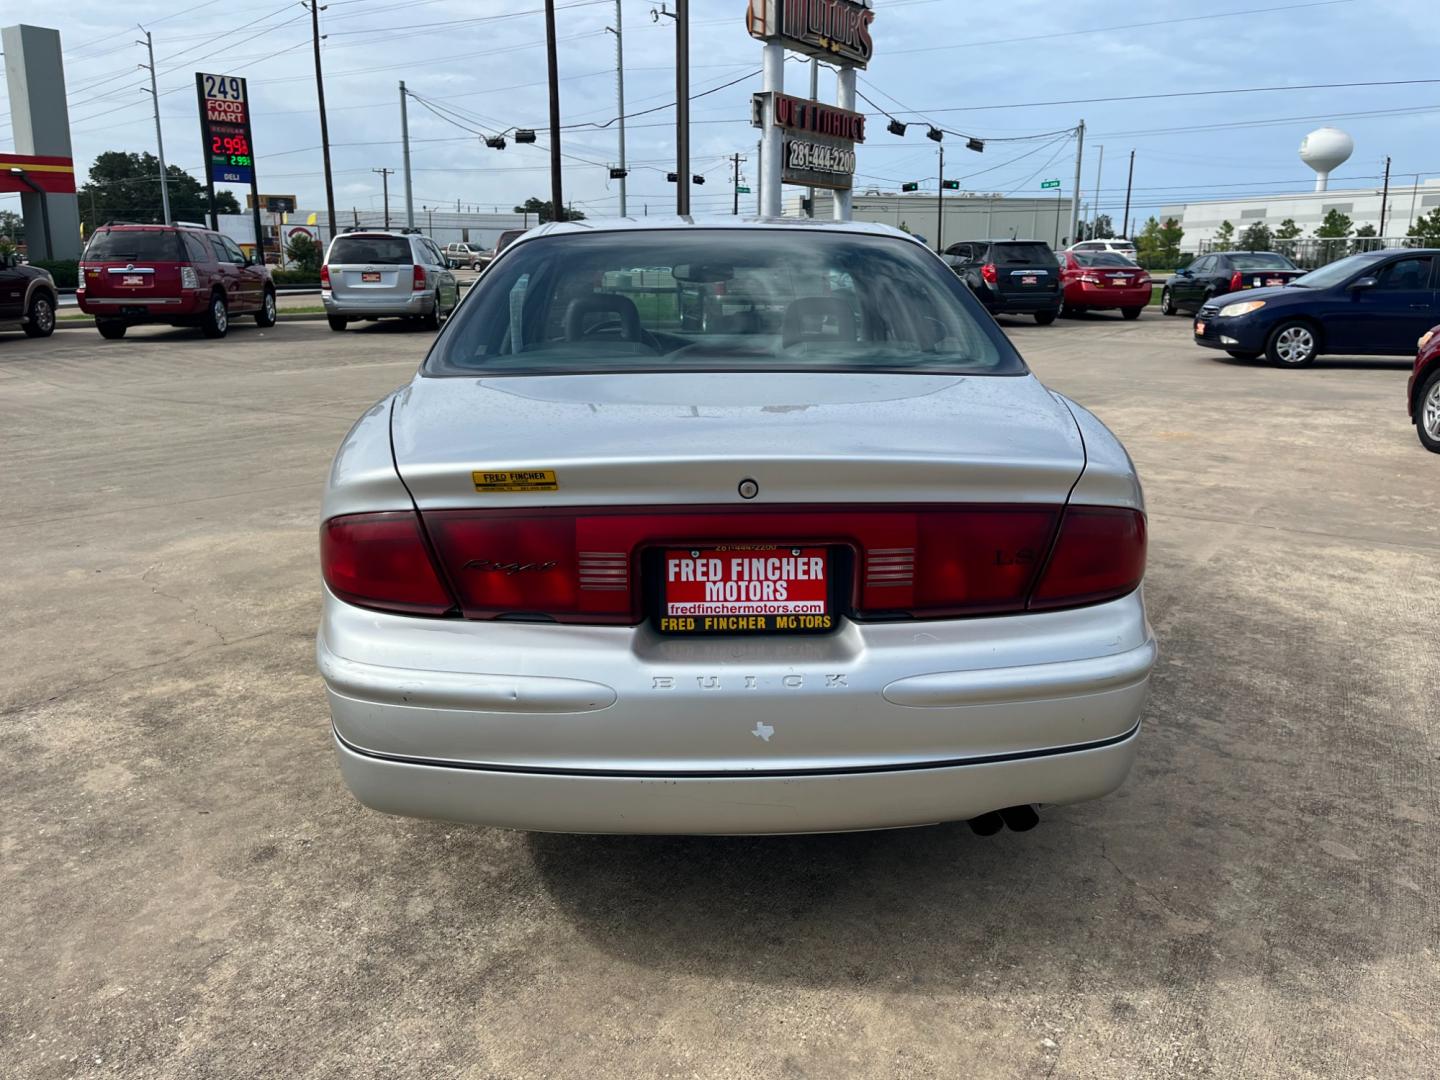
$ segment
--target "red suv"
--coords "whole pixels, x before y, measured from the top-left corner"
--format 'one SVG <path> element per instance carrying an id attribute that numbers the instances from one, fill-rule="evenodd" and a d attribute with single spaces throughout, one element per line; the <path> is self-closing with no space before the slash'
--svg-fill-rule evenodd
<path id="1" fill-rule="evenodd" d="M 1432 452 L 1440 453 L 1440 326 L 1435 326 L 1419 339 L 1416 359 L 1407 389 L 1409 412 L 1423 446 Z"/>
<path id="2" fill-rule="evenodd" d="M 253 314 L 259 327 L 272 327 L 276 321 L 275 291 L 268 268 L 249 259 L 231 239 L 217 232 L 195 226 L 110 224 L 95 230 L 81 258 L 76 298 L 82 311 L 95 317 L 98 332 L 107 339 L 121 339 L 132 324 L 165 323 L 174 326 L 199 326 L 207 337 L 224 337 L 234 315 Z"/>

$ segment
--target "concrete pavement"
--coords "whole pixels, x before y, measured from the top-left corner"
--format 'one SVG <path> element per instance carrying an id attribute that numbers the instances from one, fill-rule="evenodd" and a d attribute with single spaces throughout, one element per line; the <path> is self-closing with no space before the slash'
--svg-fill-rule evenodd
<path id="1" fill-rule="evenodd" d="M 0 1077 L 240 1077 L 1405 1077 L 1432 1074 L 1439 1036 L 1440 654 L 1440 459 L 1422 452 L 1403 414 L 1404 363 L 1329 360 L 1297 373 L 1233 362 L 1190 345 L 1187 322 L 1149 313 L 1134 324 L 1101 315 L 1048 327 L 1006 324 L 1040 377 L 1095 410 L 1126 442 L 1147 485 L 1153 531 L 1147 595 L 1162 649 L 1135 774 L 1113 798 L 1047 812 L 1034 832 L 978 839 L 963 825 L 847 836 L 763 839 L 615 838 L 530 835 L 387 818 L 362 809 L 345 792 L 332 758 L 325 701 L 313 664 L 318 496 L 331 453 L 362 408 L 411 374 L 429 339 L 392 323 L 334 334 L 322 322 L 238 327 L 215 343 L 186 330 L 138 329 L 120 343 L 69 332 L 46 341 L 0 336 L 0 447 L 5 457 L 0 567 Z"/>

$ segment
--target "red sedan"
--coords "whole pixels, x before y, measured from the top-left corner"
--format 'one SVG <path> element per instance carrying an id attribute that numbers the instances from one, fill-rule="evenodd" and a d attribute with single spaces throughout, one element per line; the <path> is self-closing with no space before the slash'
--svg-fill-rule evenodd
<path id="1" fill-rule="evenodd" d="M 1436 326 L 1420 338 L 1414 368 L 1408 383 L 1408 401 L 1410 416 L 1416 427 L 1422 445 L 1433 452 L 1440 453 L 1440 326 Z"/>
<path id="2" fill-rule="evenodd" d="M 1147 272 L 1119 253 L 1106 251 L 1073 250 L 1059 253 L 1063 302 L 1062 314 L 1076 316 L 1090 310 L 1119 309 L 1127 320 L 1136 319 L 1151 300 L 1152 280 Z"/>

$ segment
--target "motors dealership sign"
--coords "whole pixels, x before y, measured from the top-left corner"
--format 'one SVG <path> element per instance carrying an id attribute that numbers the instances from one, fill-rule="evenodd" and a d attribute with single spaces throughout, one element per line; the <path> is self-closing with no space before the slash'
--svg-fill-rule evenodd
<path id="1" fill-rule="evenodd" d="M 747 28 L 752 36 L 764 40 L 779 39 L 787 49 L 807 55 L 836 61 L 864 69 L 874 54 L 870 27 L 875 15 L 868 3 L 860 0 L 751 0 L 747 18 Z"/>

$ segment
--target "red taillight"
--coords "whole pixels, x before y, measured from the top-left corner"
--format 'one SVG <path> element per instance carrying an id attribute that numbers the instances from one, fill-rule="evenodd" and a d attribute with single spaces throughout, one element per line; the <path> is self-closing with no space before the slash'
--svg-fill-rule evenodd
<path id="1" fill-rule="evenodd" d="M 320 283 L 322 288 L 329 288 L 331 283 L 330 274 L 328 264 L 324 264 L 320 269 Z"/>
<path id="2" fill-rule="evenodd" d="M 413 511 L 342 516 L 328 520 L 321 529 L 321 564 L 325 582 L 340 599 L 359 606 L 406 614 L 443 615 L 456 606 L 434 566 L 417 518 Z"/>
<path id="3" fill-rule="evenodd" d="M 1242 288 L 1243 278 L 1242 273 L 1238 270 L 1232 273 L 1229 286 L 1230 291 L 1237 291 Z"/>
<path id="4" fill-rule="evenodd" d="M 1146 559 L 1146 524 L 1144 515 L 1139 511 L 1115 508 L 1073 506 L 1066 509 L 1053 553 L 1029 604 L 1031 610 L 1078 606 L 1117 598 L 1133 591 L 1143 579 Z"/>
<path id="5" fill-rule="evenodd" d="M 413 277 L 412 290 L 417 291 L 426 289 L 426 273 L 423 266 L 416 264 L 413 268 Z"/>
<path id="6" fill-rule="evenodd" d="M 980 271 L 984 281 L 992 285 L 997 283 L 997 273 L 995 265 L 991 263 L 983 264 Z"/>
<path id="7" fill-rule="evenodd" d="M 411 614 L 441 615 L 458 609 L 466 618 L 528 617 L 575 623 L 635 624 L 654 610 L 659 598 L 646 592 L 646 570 L 665 546 L 753 542 L 825 546 L 831 548 L 837 607 L 858 619 L 961 616 L 1071 607 L 1117 598 L 1138 587 L 1145 564 L 1145 520 L 1140 512 L 1108 507 L 974 506 L 829 506 L 798 509 L 746 508 L 692 508 L 662 513 L 602 508 L 500 511 L 470 510 L 426 511 L 423 528 L 411 513 L 359 514 L 330 520 L 322 529 L 322 560 L 326 583 L 341 599 L 363 606 Z M 442 570 L 432 563 L 426 533 Z"/>

